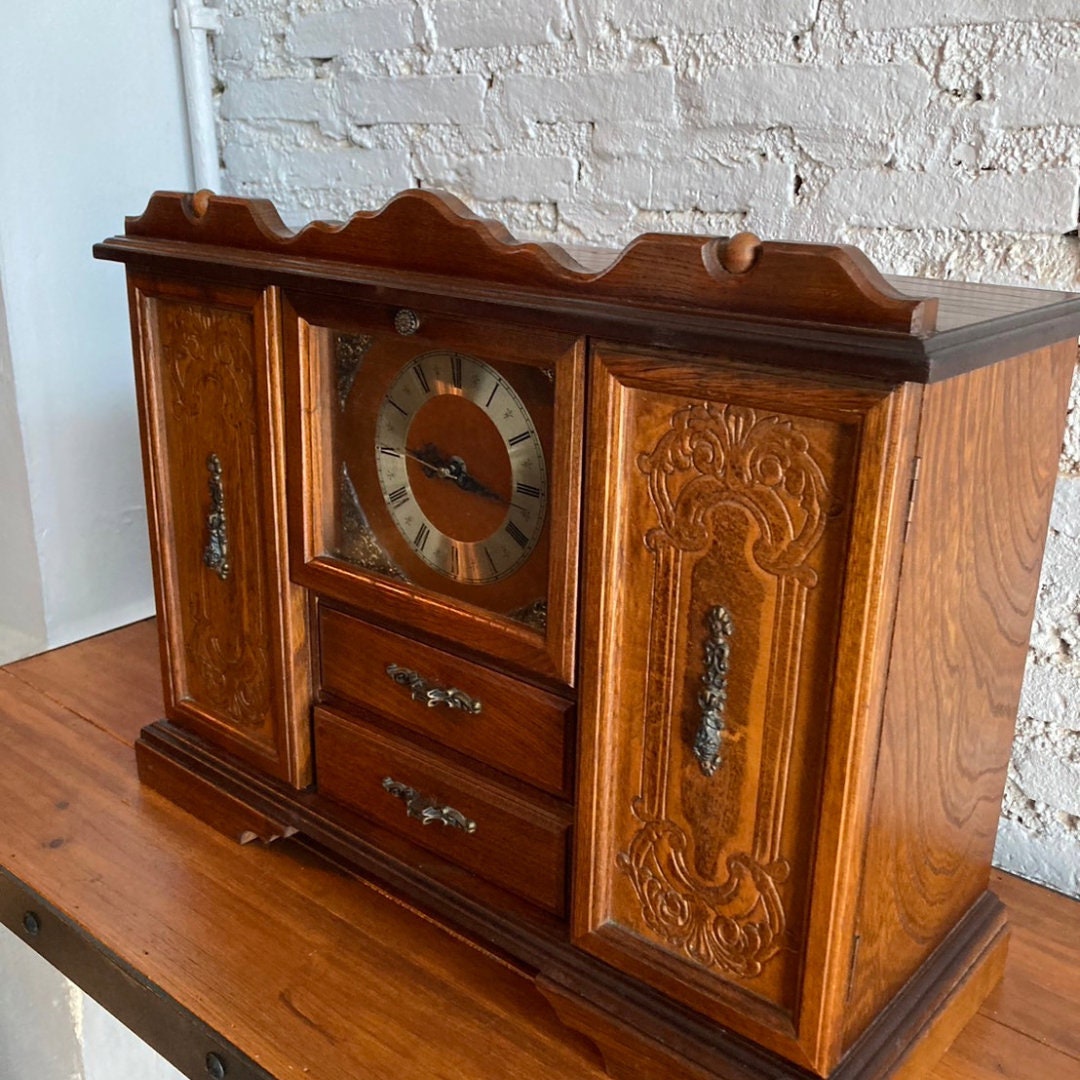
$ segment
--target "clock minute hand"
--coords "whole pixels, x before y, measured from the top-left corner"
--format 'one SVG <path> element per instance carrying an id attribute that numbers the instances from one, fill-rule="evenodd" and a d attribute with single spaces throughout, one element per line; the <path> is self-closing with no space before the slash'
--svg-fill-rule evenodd
<path id="1" fill-rule="evenodd" d="M 424 469 L 433 473 L 443 479 L 449 479 L 464 491 L 505 504 L 509 501 L 484 485 L 468 473 L 466 463 L 460 458 L 455 456 L 446 461 L 439 454 L 434 446 L 425 445 L 418 451 L 403 447 L 401 452 L 424 467 Z"/>
<path id="2" fill-rule="evenodd" d="M 413 450 L 403 447 L 400 452 L 406 456 L 422 465 L 424 469 L 444 479 L 455 479 L 453 471 L 450 466 L 430 451 L 425 455 Z"/>

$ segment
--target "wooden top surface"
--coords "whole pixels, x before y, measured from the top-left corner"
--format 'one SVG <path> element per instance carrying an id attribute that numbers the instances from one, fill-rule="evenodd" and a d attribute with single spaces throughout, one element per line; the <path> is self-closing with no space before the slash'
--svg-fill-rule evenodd
<path id="1" fill-rule="evenodd" d="M 0 820 L 3 824 L 2 866 L 169 1001 L 198 1017 L 273 1076 L 312 1080 L 595 1079 L 603 1075 L 591 1046 L 559 1025 L 543 999 L 519 973 L 293 843 L 239 847 L 137 783 L 132 745 L 139 729 L 161 713 L 156 630 L 143 623 L 0 669 Z M 1080 999 L 1080 904 L 998 873 L 995 885 L 1010 908 L 1015 936 L 1005 980 L 933 1073 L 932 1080 L 1080 1078 L 1080 1030 L 1073 1021 Z"/>
<path id="2" fill-rule="evenodd" d="M 645 233 L 619 252 L 517 240 L 499 223 L 478 217 L 451 195 L 414 189 L 398 195 L 379 210 L 354 214 L 347 222 L 313 222 L 297 231 L 286 228 L 269 201 L 158 192 L 140 216 L 127 218 L 125 233 L 96 245 L 94 254 L 147 270 L 227 277 L 238 284 L 276 284 L 392 303 L 430 305 L 449 300 L 470 314 L 542 325 L 635 343 L 708 349 L 710 339 L 768 348 L 767 363 L 802 366 L 812 350 L 817 368 L 896 380 L 933 381 L 1080 334 L 1080 294 L 909 278 L 886 278 L 853 246 L 762 241 L 746 232 L 732 238 Z"/>

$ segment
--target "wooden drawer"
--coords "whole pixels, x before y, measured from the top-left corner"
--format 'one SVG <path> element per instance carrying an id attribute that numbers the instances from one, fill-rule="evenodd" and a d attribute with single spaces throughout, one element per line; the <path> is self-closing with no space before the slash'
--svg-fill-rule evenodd
<path id="1" fill-rule="evenodd" d="M 498 673 L 324 607 L 320 609 L 322 688 L 351 700 L 462 753 L 555 794 L 568 794 L 566 751 L 574 704 Z M 453 707 L 441 699 L 449 696 L 465 707 Z M 457 690 L 463 698 L 439 692 Z M 469 702 L 480 708 L 470 712 Z"/>
<path id="2" fill-rule="evenodd" d="M 569 808 L 549 798 L 528 799 L 465 770 L 445 764 L 433 756 L 366 723 L 342 717 L 324 708 L 315 708 L 316 766 L 320 793 L 338 801 L 391 830 L 561 917 L 566 911 L 568 833 L 571 816 Z"/>

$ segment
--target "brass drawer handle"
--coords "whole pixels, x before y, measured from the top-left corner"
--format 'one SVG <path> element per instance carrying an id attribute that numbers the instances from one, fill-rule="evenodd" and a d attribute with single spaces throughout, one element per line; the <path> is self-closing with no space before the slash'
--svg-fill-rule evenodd
<path id="1" fill-rule="evenodd" d="M 424 826 L 435 823 L 459 829 L 470 835 L 476 833 L 477 825 L 454 808 L 447 806 L 441 806 L 412 788 L 385 776 L 382 782 L 383 788 L 391 795 L 404 801 L 408 816 L 421 822 Z"/>
<path id="2" fill-rule="evenodd" d="M 209 537 L 203 553 L 203 563 L 223 580 L 227 580 L 229 573 L 227 523 L 221 461 L 214 452 L 208 456 L 206 464 L 209 475 L 209 487 L 211 502 L 211 508 L 207 518 L 207 526 Z"/>
<path id="3" fill-rule="evenodd" d="M 706 615 L 706 623 L 709 633 L 704 645 L 704 672 L 701 678 L 702 688 L 698 696 L 701 714 L 693 745 L 693 752 L 705 776 L 711 777 L 722 763 L 721 751 L 724 731 L 726 726 L 724 712 L 727 695 L 727 679 L 729 667 L 730 638 L 733 633 L 733 623 L 730 613 L 723 607 L 718 605 L 709 609 Z"/>
<path id="4" fill-rule="evenodd" d="M 443 704 L 452 710 L 457 709 L 472 715 L 478 715 L 482 710 L 482 702 L 455 688 L 445 688 L 431 682 L 415 671 L 395 664 L 389 664 L 386 669 L 386 673 L 393 681 L 410 689 L 412 699 L 426 704 L 429 709 Z"/>

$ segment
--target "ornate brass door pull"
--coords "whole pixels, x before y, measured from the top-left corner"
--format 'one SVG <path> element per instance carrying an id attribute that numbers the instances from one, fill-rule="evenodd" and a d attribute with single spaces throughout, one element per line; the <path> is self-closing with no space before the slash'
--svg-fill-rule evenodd
<path id="1" fill-rule="evenodd" d="M 725 723 L 724 710 L 726 705 L 730 644 L 730 638 L 733 632 L 733 623 L 730 613 L 722 606 L 717 605 L 709 609 L 706 618 L 709 634 L 704 646 L 705 669 L 701 679 L 702 687 L 698 697 L 701 714 L 693 745 L 693 752 L 705 776 L 712 776 L 722 763 L 721 750 Z"/>
<path id="2" fill-rule="evenodd" d="M 391 795 L 404 801 L 408 816 L 420 821 L 424 826 L 435 823 L 459 829 L 470 835 L 476 833 L 477 825 L 454 808 L 440 805 L 409 786 L 394 780 L 390 777 L 385 777 L 382 782 L 383 788 Z"/>
<path id="3" fill-rule="evenodd" d="M 455 688 L 445 688 L 431 682 L 415 671 L 395 664 L 389 664 L 386 669 L 386 673 L 393 681 L 410 689 L 413 700 L 425 703 L 429 708 L 444 705 L 451 709 L 457 709 L 472 715 L 478 715 L 482 710 L 482 702 Z"/>
<path id="4" fill-rule="evenodd" d="M 223 580 L 227 579 L 229 575 L 227 524 L 222 476 L 222 468 L 220 460 L 214 452 L 207 457 L 207 467 L 209 474 L 209 488 L 211 500 L 211 510 L 207 517 L 207 525 L 209 536 L 203 555 L 203 562 Z"/>

